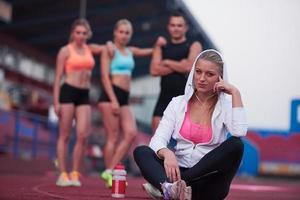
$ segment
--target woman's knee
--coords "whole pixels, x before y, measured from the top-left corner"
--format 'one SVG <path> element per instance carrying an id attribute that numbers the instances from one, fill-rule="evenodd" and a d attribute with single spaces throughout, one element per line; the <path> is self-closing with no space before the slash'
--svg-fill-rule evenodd
<path id="1" fill-rule="evenodd" d="M 70 139 L 70 135 L 68 134 L 66 134 L 60 133 L 58 139 L 60 141 L 66 143 L 68 143 Z"/>
<path id="2" fill-rule="evenodd" d="M 115 146 L 117 143 L 117 138 L 115 137 L 109 137 L 111 138 L 107 138 L 105 145 L 108 146 Z"/>
<path id="3" fill-rule="evenodd" d="M 147 156 L 149 153 L 153 153 L 151 151 L 153 150 L 149 148 L 151 147 L 149 147 L 145 145 L 141 145 L 143 146 L 139 146 L 135 148 L 133 152 L 134 158 L 136 161 L 139 160 L 144 157 L 149 157 Z"/>
<path id="4" fill-rule="evenodd" d="M 87 140 L 87 134 L 85 133 L 77 133 L 77 135 L 76 142 L 82 144 L 84 144 Z"/>
<path id="5" fill-rule="evenodd" d="M 235 147 L 235 150 L 243 152 L 244 148 L 244 146 L 243 142 L 240 137 L 231 136 L 228 140 L 230 141 L 231 145 Z"/>
<path id="6" fill-rule="evenodd" d="M 115 136 L 117 136 L 119 132 L 119 128 L 114 126 L 109 126 L 111 127 L 105 127 L 105 131 L 109 134 Z"/>
<path id="7" fill-rule="evenodd" d="M 135 139 L 137 135 L 137 131 L 136 130 L 132 130 L 130 131 L 126 131 L 125 136 L 125 140 L 129 140 L 127 141 L 132 142 L 134 139 L 135 141 Z"/>
<path id="8" fill-rule="evenodd" d="M 238 137 L 233 136 L 228 139 L 230 143 L 230 145 L 232 148 L 232 150 L 231 150 L 234 155 L 237 155 L 237 158 L 240 160 L 242 158 L 244 151 L 244 145 L 242 139 Z"/>
<path id="9" fill-rule="evenodd" d="M 59 138 L 61 138 L 68 139 L 71 133 L 71 128 L 67 126 L 60 126 L 59 129 Z"/>

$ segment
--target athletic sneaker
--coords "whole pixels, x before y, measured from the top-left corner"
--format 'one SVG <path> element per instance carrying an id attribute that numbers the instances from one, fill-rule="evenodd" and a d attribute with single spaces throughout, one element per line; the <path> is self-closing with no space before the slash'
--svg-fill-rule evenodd
<path id="1" fill-rule="evenodd" d="M 70 186 L 72 185 L 70 180 L 69 179 L 68 174 L 66 172 L 62 172 L 58 178 L 56 182 L 56 185 L 61 187 L 65 187 Z"/>
<path id="2" fill-rule="evenodd" d="M 112 186 L 112 173 L 109 172 L 105 170 L 105 172 L 104 170 L 101 174 L 101 178 L 106 182 L 106 186 L 109 188 L 113 187 Z"/>
<path id="3" fill-rule="evenodd" d="M 81 183 L 79 179 L 80 175 L 81 174 L 77 171 L 72 171 L 69 176 L 70 176 L 70 181 L 72 186 L 80 187 L 81 185 Z"/>
<path id="4" fill-rule="evenodd" d="M 145 183 L 142 185 L 144 189 L 147 193 L 152 199 L 161 199 L 163 197 L 160 191 L 149 183 Z"/>
<path id="5" fill-rule="evenodd" d="M 184 180 L 180 180 L 173 183 L 168 183 L 166 182 L 162 184 L 163 195 L 163 199 L 168 200 L 172 199 L 179 200 L 191 200 L 192 193 L 192 189 L 189 185 L 187 188 L 185 181 Z"/>

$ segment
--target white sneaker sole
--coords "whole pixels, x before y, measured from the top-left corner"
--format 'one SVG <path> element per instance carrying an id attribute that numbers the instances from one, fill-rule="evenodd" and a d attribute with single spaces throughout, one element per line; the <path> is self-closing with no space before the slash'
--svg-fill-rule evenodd
<path id="1" fill-rule="evenodd" d="M 160 191 L 154 187 L 149 183 L 146 183 L 142 184 L 142 185 L 144 189 L 147 193 L 152 199 L 156 199 L 157 200 L 162 198 L 163 197 Z"/>
<path id="2" fill-rule="evenodd" d="M 69 181 L 71 182 L 71 186 L 80 187 L 81 186 L 81 182 L 79 181 Z"/>
<path id="3" fill-rule="evenodd" d="M 67 187 L 72 186 L 72 183 L 68 182 L 70 183 L 66 183 L 56 182 L 56 186 L 63 187 Z"/>

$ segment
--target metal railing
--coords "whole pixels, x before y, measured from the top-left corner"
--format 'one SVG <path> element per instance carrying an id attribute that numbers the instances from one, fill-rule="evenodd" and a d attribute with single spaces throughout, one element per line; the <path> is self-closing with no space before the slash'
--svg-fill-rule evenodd
<path id="1" fill-rule="evenodd" d="M 51 159 L 55 157 L 55 149 L 58 132 L 57 124 L 54 124 L 48 121 L 46 117 L 37 115 L 22 111 L 18 110 L 6 111 L 0 109 L 0 151 L 6 153 L 10 153 L 15 157 L 19 157 L 25 154 L 32 158 L 36 158 L 41 156 L 51 158 Z"/>

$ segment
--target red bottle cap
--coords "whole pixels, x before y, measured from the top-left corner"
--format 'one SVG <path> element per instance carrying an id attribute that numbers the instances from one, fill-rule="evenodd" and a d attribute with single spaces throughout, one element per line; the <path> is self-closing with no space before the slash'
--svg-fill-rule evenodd
<path id="1" fill-rule="evenodd" d="M 117 164 L 114 168 L 115 169 L 119 169 L 124 170 L 125 168 L 125 166 L 121 164 Z"/>

